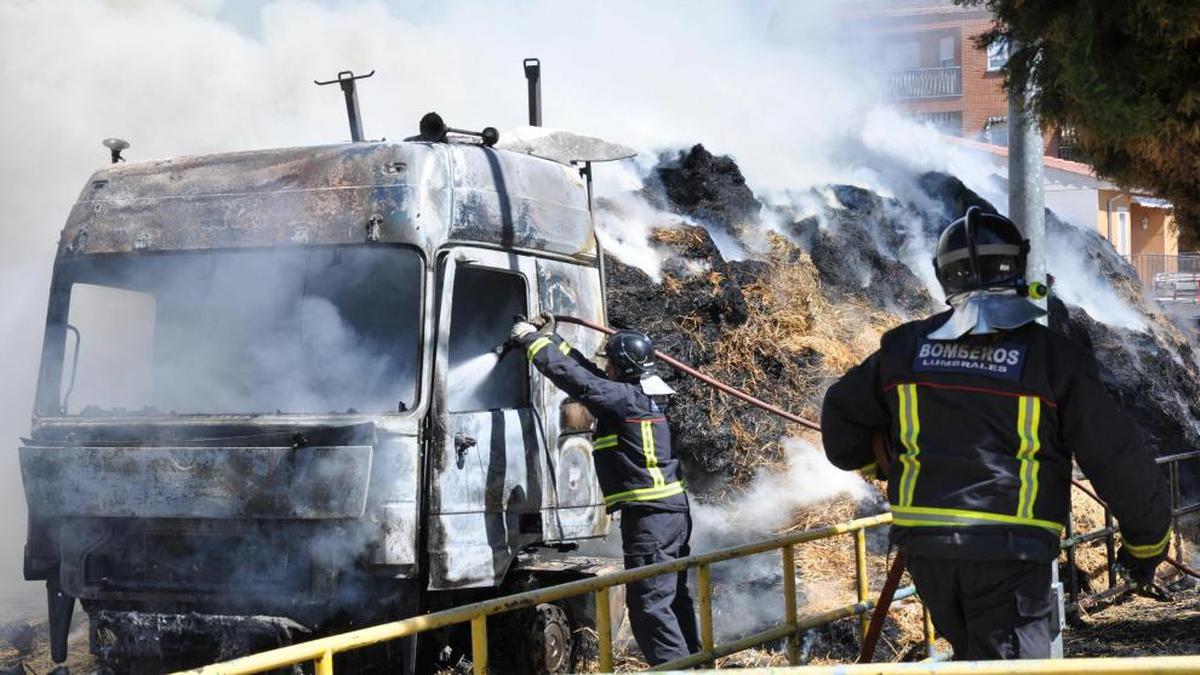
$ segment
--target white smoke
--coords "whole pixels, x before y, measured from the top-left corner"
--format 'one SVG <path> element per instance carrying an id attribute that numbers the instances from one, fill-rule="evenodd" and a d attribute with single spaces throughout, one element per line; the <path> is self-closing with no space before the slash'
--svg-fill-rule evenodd
<path id="1" fill-rule="evenodd" d="M 829 463 L 822 449 L 802 439 L 786 438 L 781 441 L 785 454 L 785 469 L 759 470 L 747 489 L 726 503 L 718 504 L 694 504 L 692 508 L 694 527 L 692 546 L 698 553 L 772 536 L 781 528 L 791 524 L 797 511 L 840 497 L 850 497 L 860 501 L 872 494 L 873 489 L 855 473 L 841 470 Z"/>
<path id="2" fill-rule="evenodd" d="M 651 237 L 653 230 L 673 228 L 683 221 L 681 216 L 664 212 L 651 204 L 644 193 L 646 179 L 656 161 L 654 154 L 643 152 L 632 160 L 599 165 L 594 172 L 594 189 L 597 195 L 595 203 L 597 234 L 606 255 L 612 255 L 624 263 L 641 269 L 656 283 L 661 282 L 661 270 L 665 254 L 656 246 Z"/>
<path id="3" fill-rule="evenodd" d="M 786 460 L 785 470 L 760 470 L 747 490 L 723 504 L 692 504 L 693 525 L 692 550 L 699 553 L 760 540 L 776 535 L 780 530 L 792 524 L 798 511 L 816 508 L 843 496 L 863 502 L 876 491 L 855 473 L 840 470 L 829 463 L 822 449 L 800 439 L 782 439 Z M 781 616 L 782 574 L 778 552 L 773 552 L 714 566 L 713 573 L 717 586 L 715 608 L 723 639 L 740 636 L 779 622 Z M 803 566 L 804 549 L 802 544 L 796 552 Z"/>
<path id="4" fill-rule="evenodd" d="M 1089 264 L 1086 257 L 1078 255 L 1047 255 L 1047 272 L 1055 278 L 1054 293 L 1066 303 L 1080 307 L 1096 320 L 1112 326 L 1144 332 L 1147 326 L 1145 317 L 1117 295 L 1110 282 L 1094 264 Z M 1053 251 L 1070 251 L 1076 244 L 1061 233 L 1047 229 L 1047 249 Z M 1077 228 L 1076 239 L 1087 237 L 1099 240 L 1098 234 Z M 1077 227 L 1072 223 L 1068 227 Z"/>

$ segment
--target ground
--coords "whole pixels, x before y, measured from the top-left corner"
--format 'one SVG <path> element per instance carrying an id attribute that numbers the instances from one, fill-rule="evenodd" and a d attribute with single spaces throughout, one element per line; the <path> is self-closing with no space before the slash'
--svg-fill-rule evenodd
<path id="1" fill-rule="evenodd" d="M 9 675 L 7 668 L 12 668 L 18 664 L 24 664 L 26 672 L 40 675 L 51 672 L 53 665 L 50 656 L 47 623 L 42 619 L 29 617 L 21 619 L 0 620 L 0 674 Z M 70 636 L 67 666 L 76 675 L 93 672 L 95 663 L 89 651 L 87 617 L 77 608 Z M 11 671 L 13 675 L 22 672 L 18 669 Z"/>
<path id="2" fill-rule="evenodd" d="M 1112 605 L 1095 610 L 1089 615 L 1083 616 L 1066 632 L 1064 647 L 1068 657 L 1145 656 L 1200 654 L 1200 588 L 1176 593 L 1174 601 L 1166 602 L 1140 596 L 1128 596 Z"/>

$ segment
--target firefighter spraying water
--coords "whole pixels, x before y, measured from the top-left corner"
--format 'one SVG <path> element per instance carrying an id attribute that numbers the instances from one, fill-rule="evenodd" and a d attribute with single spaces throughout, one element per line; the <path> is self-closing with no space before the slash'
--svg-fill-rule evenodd
<path id="1" fill-rule="evenodd" d="M 598 478 L 609 513 L 620 511 L 622 542 L 626 569 L 689 556 L 692 524 L 680 461 L 672 452 L 664 398 L 674 393 L 655 373 L 655 350 L 648 336 L 633 330 L 618 331 L 609 338 L 604 349 L 606 368 L 602 371 L 555 332 L 556 322 L 553 314 L 543 314 L 535 323 L 517 321 L 510 332 L 510 343 L 522 347 L 533 364 L 555 384 L 584 405 L 597 421 L 593 444 Z M 700 638 L 685 571 L 628 584 L 627 600 L 633 632 L 649 665 L 659 665 L 700 651 Z"/>

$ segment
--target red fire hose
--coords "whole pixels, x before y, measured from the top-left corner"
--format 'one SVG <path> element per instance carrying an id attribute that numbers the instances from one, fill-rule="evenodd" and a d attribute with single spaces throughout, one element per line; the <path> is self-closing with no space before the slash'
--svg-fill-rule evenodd
<path id="1" fill-rule="evenodd" d="M 872 663 L 880 632 L 905 568 L 905 554 L 903 549 L 899 549 L 889 570 L 878 599 L 874 607 L 868 628 L 864 634 L 857 663 Z"/>
<path id="2" fill-rule="evenodd" d="M 655 356 L 672 367 L 721 391 L 751 404 L 775 415 L 819 432 L 821 427 L 815 422 L 806 419 L 768 403 L 740 390 L 714 379 L 656 349 Z M 576 324 L 610 335 L 615 334 L 617 330 L 579 318 L 563 315 L 556 315 L 556 320 L 560 322 Z"/>

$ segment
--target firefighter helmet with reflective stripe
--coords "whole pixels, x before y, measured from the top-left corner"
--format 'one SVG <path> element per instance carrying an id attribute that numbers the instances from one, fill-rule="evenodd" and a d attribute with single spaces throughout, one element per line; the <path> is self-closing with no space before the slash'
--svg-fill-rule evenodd
<path id="1" fill-rule="evenodd" d="M 605 355 L 615 371 L 618 378 L 624 381 L 636 382 L 653 374 L 655 369 L 654 344 L 646 334 L 631 330 L 622 330 L 611 336 L 605 347 Z"/>
<path id="2" fill-rule="evenodd" d="M 1023 289 L 1029 243 L 1011 220 L 998 214 L 983 212 L 978 206 L 970 206 L 962 217 L 956 220 L 942 232 L 938 242 L 934 264 L 937 277 L 948 298 L 959 294 L 977 290 Z"/>

